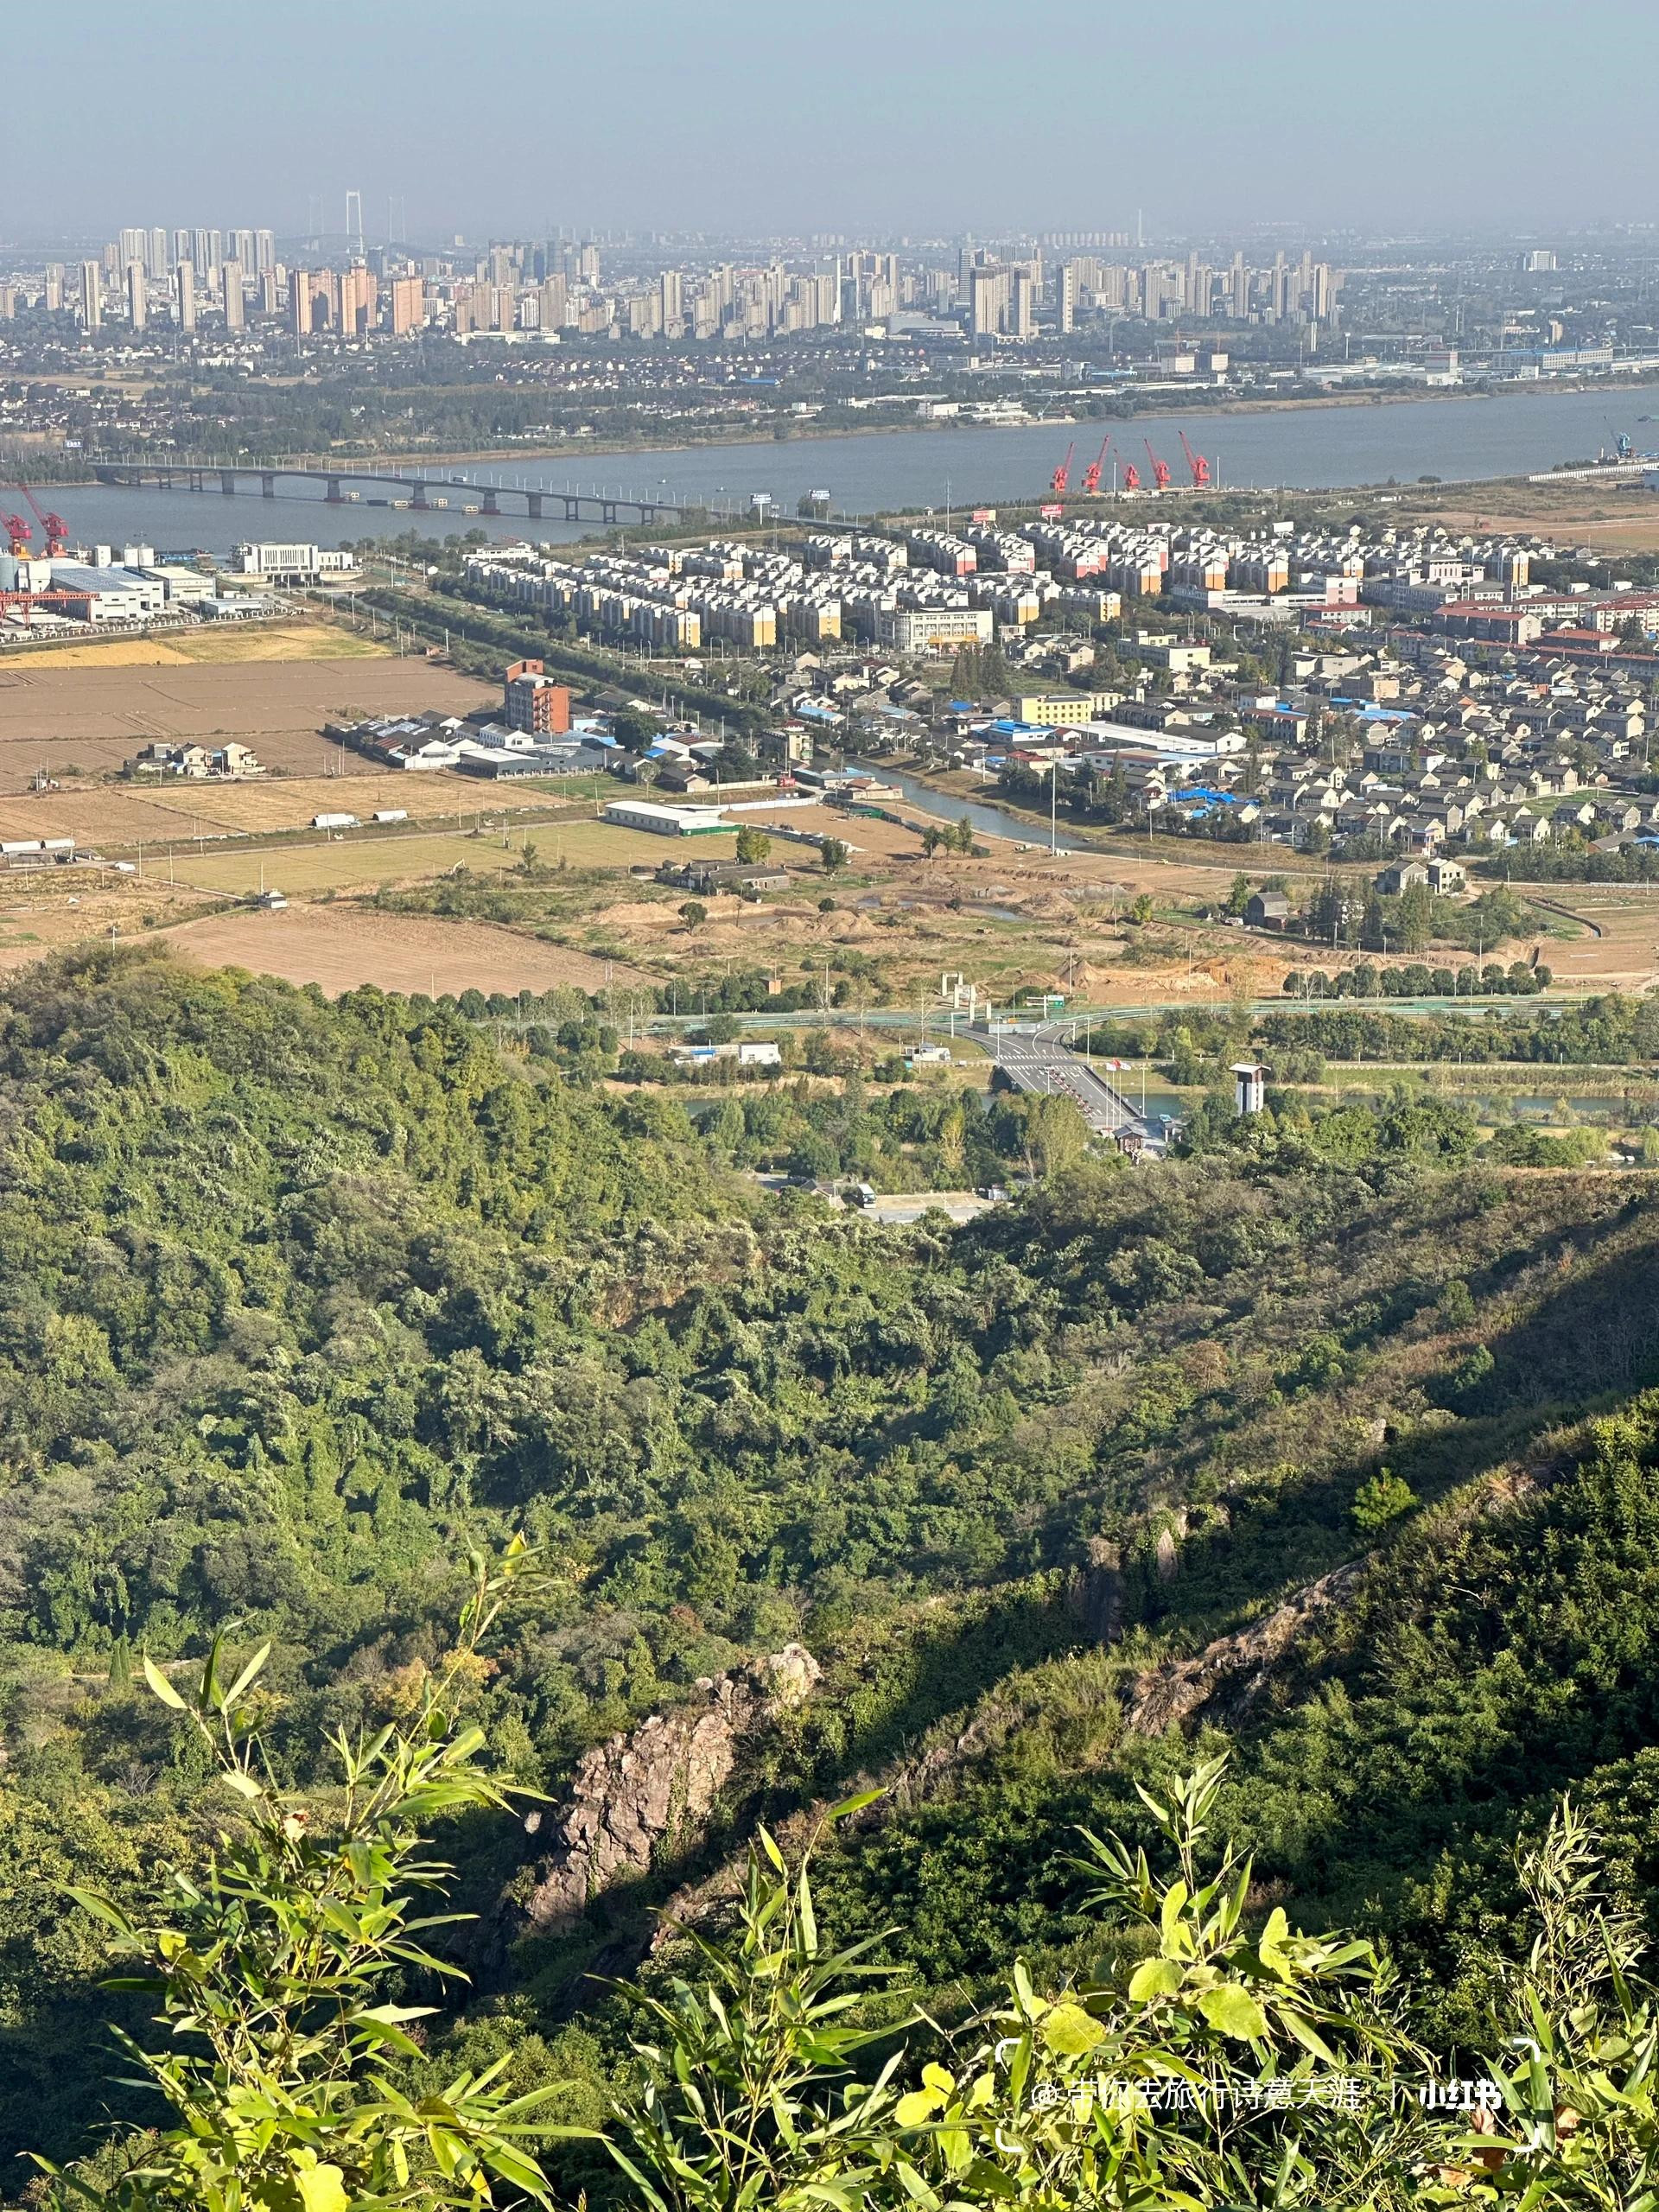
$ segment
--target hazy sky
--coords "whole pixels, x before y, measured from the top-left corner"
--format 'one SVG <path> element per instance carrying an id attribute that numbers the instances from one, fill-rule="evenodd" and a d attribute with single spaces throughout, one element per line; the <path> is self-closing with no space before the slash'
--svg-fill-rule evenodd
<path id="1" fill-rule="evenodd" d="M 388 194 L 403 196 L 410 239 L 535 232 L 544 226 L 942 232 L 1128 226 L 1144 207 L 1149 237 L 1251 224 L 1560 229 L 1606 220 L 1659 219 L 1659 147 L 1650 115 L 1659 12 L 1649 0 L 1389 0 L 1361 9 L 1316 0 L 289 0 L 207 10 L 80 0 L 14 10 L 0 63 L 14 149 L 0 205 L 0 236 L 102 234 L 124 222 L 249 224 L 300 232 L 318 194 L 339 230 L 347 188 L 361 189 L 369 238 L 385 235 Z"/>

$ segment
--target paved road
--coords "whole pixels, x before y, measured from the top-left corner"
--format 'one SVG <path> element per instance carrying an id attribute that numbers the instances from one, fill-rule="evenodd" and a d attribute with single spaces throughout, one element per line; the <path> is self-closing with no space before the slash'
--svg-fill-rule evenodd
<path id="1" fill-rule="evenodd" d="M 1153 1134 L 1147 1121 L 1122 1094 L 1077 1056 L 1052 1028 L 1034 1027 L 1017 1030 L 1003 1028 L 995 1033 L 977 1027 L 971 1033 L 1007 1071 L 1018 1088 L 1031 1094 L 1069 1096 L 1075 1100 L 1095 1134 L 1115 1136 L 1126 1132 L 1147 1139 Z"/>
<path id="2" fill-rule="evenodd" d="M 949 1191 L 877 1195 L 870 1204 L 860 1206 L 844 1190 L 837 1193 L 824 1186 L 816 1193 L 858 1214 L 861 1218 L 888 1225 L 906 1225 L 919 1221 L 927 1211 L 942 1211 L 958 1225 L 969 1221 L 999 1201 L 984 1198 L 973 1192 Z M 766 1171 L 756 1173 L 754 1179 L 774 1192 L 798 1186 L 792 1178 L 780 1172 Z"/>
<path id="3" fill-rule="evenodd" d="M 864 1217 L 889 1225 L 910 1224 L 920 1220 L 929 1211 L 942 1211 L 958 1225 L 966 1223 L 988 1209 L 992 1202 L 969 1192 L 938 1192 L 879 1195 L 872 1205 L 861 1210 Z"/>

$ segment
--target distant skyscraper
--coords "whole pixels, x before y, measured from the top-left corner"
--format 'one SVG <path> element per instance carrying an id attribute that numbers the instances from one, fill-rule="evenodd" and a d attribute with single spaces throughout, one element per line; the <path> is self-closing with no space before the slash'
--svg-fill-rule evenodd
<path id="1" fill-rule="evenodd" d="M 44 273 L 43 305 L 48 313 L 60 312 L 63 306 L 63 289 L 65 271 L 62 264 L 53 264 L 48 265 Z"/>
<path id="2" fill-rule="evenodd" d="M 377 318 L 378 283 L 374 273 L 359 263 L 344 272 L 340 280 L 340 304 L 339 327 L 346 335 L 360 334 L 373 328 Z M 510 327 L 510 323 L 494 323 L 493 327 Z"/>
<path id="3" fill-rule="evenodd" d="M 217 256 L 210 253 L 209 232 L 205 228 L 196 227 L 192 233 L 192 250 L 189 257 L 197 270 L 206 278 L 209 276 L 217 262 Z"/>
<path id="4" fill-rule="evenodd" d="M 1002 328 L 1008 302 L 1009 278 L 1007 269 L 983 263 L 975 264 L 969 272 L 969 288 L 970 333 L 974 338 L 996 335 Z"/>
<path id="5" fill-rule="evenodd" d="M 290 270 L 289 280 L 290 324 L 296 335 L 310 334 L 312 328 L 312 302 L 309 271 L 297 268 Z"/>
<path id="6" fill-rule="evenodd" d="M 424 283 L 419 275 L 394 278 L 391 286 L 391 327 L 394 335 L 404 335 L 423 327 L 425 316 Z"/>
<path id="7" fill-rule="evenodd" d="M 165 283 L 168 272 L 168 239 L 165 228 L 153 226 L 148 233 L 146 260 L 146 268 L 148 276 L 158 283 Z"/>
<path id="8" fill-rule="evenodd" d="M 193 251 L 192 233 L 187 229 L 176 228 L 172 232 L 172 261 L 175 267 L 180 263 L 192 258 Z"/>
<path id="9" fill-rule="evenodd" d="M 1069 262 L 1059 268 L 1057 281 L 1058 329 L 1062 335 L 1072 333 L 1075 322 L 1077 282 L 1075 265 Z"/>
<path id="10" fill-rule="evenodd" d="M 128 263 L 126 272 L 126 298 L 129 321 L 135 333 L 142 331 L 147 327 L 148 279 L 143 261 L 136 258 Z"/>
<path id="11" fill-rule="evenodd" d="M 94 261 L 86 261 L 80 266 L 80 313 L 84 327 L 90 332 L 101 327 L 102 274 L 99 264 Z"/>
<path id="12" fill-rule="evenodd" d="M 1035 285 L 1033 270 L 1027 264 L 1016 264 L 1012 272 L 1009 327 L 1011 334 L 1018 340 L 1029 340 L 1035 334 Z"/>
<path id="13" fill-rule="evenodd" d="M 148 240 L 147 233 L 143 228 L 125 227 L 120 231 L 118 243 L 120 264 L 123 270 L 134 259 L 142 259 L 145 254 Z"/>
<path id="14" fill-rule="evenodd" d="M 225 321 L 227 331 L 241 331 L 245 326 L 245 306 L 243 287 L 244 274 L 242 263 L 235 259 L 226 259 L 220 264 L 224 295 Z"/>
<path id="15" fill-rule="evenodd" d="M 238 228 L 230 234 L 233 256 L 238 260 L 245 272 L 252 272 L 256 264 L 256 254 L 254 233 L 251 228 Z"/>
<path id="16" fill-rule="evenodd" d="M 174 316 L 175 326 L 181 333 L 193 333 L 196 327 L 196 313 L 194 264 L 186 257 L 176 263 L 174 273 L 175 302 Z"/>
<path id="17" fill-rule="evenodd" d="M 276 258 L 273 231 L 264 227 L 254 232 L 254 265 L 256 271 L 261 274 L 276 267 Z"/>

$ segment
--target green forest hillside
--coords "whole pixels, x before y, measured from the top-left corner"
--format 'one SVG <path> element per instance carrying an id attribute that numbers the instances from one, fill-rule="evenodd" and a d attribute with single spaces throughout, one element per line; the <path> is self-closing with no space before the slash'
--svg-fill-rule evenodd
<path id="1" fill-rule="evenodd" d="M 137 1897 L 160 1861 L 201 1859 L 224 1812 L 200 1747 L 134 1681 L 143 1654 L 174 1674 L 226 1624 L 238 1649 L 270 1640 L 258 1718 L 284 1783 L 319 1783 L 322 1734 L 406 1715 L 447 1647 L 472 1543 L 495 1553 L 522 1529 L 547 1572 L 512 1601 L 467 1693 L 495 1760 L 557 1805 L 582 1755 L 798 1643 L 819 1676 L 742 1740 L 699 1816 L 677 1817 L 648 1864 L 563 1918 L 536 1915 L 550 1822 L 467 1814 L 446 1838 L 474 1923 L 446 1938 L 473 1983 L 443 1995 L 429 2045 L 600 2086 L 628 2063 L 611 1976 L 645 1973 L 658 1904 L 721 1895 L 758 1821 L 797 1837 L 808 1809 L 868 1784 L 884 1791 L 822 1847 L 817 1910 L 841 1942 L 871 1935 L 945 2020 L 1000 1986 L 1016 1953 L 1056 1975 L 1082 1964 L 1091 1938 L 1076 1831 L 1150 1833 L 1138 1793 L 1225 1749 L 1224 1825 L 1255 1857 L 1259 1900 L 1382 1936 L 1433 1992 L 1418 2031 L 1450 2056 L 1474 2038 L 1515 1896 L 1511 1850 L 1570 1786 L 1607 1839 L 1615 1896 L 1643 1915 L 1658 1906 L 1659 1198 L 1647 1173 L 1514 1171 L 1479 1158 L 1456 1109 L 1407 1103 L 1244 1135 L 1164 1166 L 1086 1157 L 965 1229 L 886 1230 L 737 1173 L 717 1123 L 596 1077 L 585 1051 L 505 1053 L 454 1008 L 361 990 L 342 999 L 110 950 L 29 970 L 0 1000 L 0 2194 L 23 2189 L 23 2151 L 83 2156 L 111 2119 L 153 2120 L 99 2026 L 112 2009 L 142 2032 L 143 2003 L 99 1993 L 100 1934 L 66 1884 Z M 609 2185 L 578 2148 L 572 2179 Z"/>

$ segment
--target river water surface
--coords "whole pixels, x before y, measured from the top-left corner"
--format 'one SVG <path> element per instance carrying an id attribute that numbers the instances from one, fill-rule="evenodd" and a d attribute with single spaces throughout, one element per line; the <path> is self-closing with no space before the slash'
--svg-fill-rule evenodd
<path id="1" fill-rule="evenodd" d="M 1177 426 L 1207 458 L 1221 487 L 1318 487 L 1414 483 L 1422 476 L 1471 480 L 1532 473 L 1611 447 L 1615 432 L 1627 429 L 1640 448 L 1657 444 L 1659 385 L 1606 391 L 1529 391 L 1489 398 L 1414 399 L 1141 417 L 1134 424 L 1047 423 L 1003 429 L 909 429 L 607 455 L 582 454 L 464 472 L 477 484 L 690 499 L 744 512 L 755 493 L 768 493 L 786 518 L 808 490 L 826 489 L 841 514 L 927 506 L 962 517 L 969 505 L 1036 497 L 1074 440 L 1073 484 L 1109 428 L 1112 438 L 1103 481 L 1109 486 L 1118 454 L 1147 474 L 1146 442 L 1183 475 Z M 595 527 L 462 513 L 467 492 L 448 490 L 449 508 L 423 516 L 369 502 L 390 488 L 363 485 L 360 502 L 327 506 L 318 490 L 290 482 L 282 498 L 64 486 L 54 496 L 79 541 L 226 553 L 238 539 L 296 537 L 329 546 L 416 528 L 436 536 L 477 527 L 492 537 L 566 541 Z"/>

